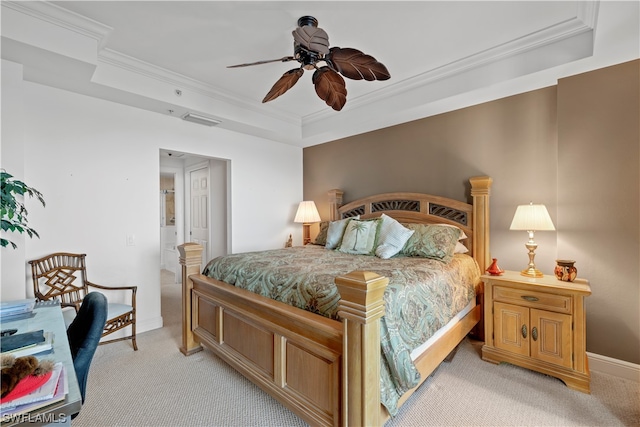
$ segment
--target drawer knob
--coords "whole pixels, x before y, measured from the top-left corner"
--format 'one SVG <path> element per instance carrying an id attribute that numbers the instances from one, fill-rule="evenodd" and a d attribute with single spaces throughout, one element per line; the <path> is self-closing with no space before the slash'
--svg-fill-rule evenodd
<path id="1" fill-rule="evenodd" d="M 533 296 L 523 295 L 522 294 L 521 298 L 527 301 L 534 302 L 538 301 L 540 299 L 538 298 Z"/>
<path id="2" fill-rule="evenodd" d="M 538 332 L 537 327 L 534 326 L 531 331 L 531 336 L 533 340 L 533 341 L 537 341 L 538 337 Z"/>
<path id="3" fill-rule="evenodd" d="M 522 335 L 523 339 L 526 339 L 528 334 L 527 333 L 527 328 L 526 324 L 523 324 L 521 330 Z"/>

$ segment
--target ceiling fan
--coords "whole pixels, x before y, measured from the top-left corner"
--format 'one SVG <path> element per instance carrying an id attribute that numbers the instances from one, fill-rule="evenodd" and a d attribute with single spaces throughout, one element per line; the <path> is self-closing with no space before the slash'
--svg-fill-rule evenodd
<path id="1" fill-rule="evenodd" d="M 267 60 L 230 66 L 226 68 L 237 68 L 275 62 L 297 61 L 301 64 L 299 68 L 292 69 L 284 73 L 267 94 L 262 102 L 265 103 L 278 97 L 294 86 L 306 70 L 315 70 L 312 79 L 317 95 L 336 111 L 340 111 L 346 103 L 347 92 L 345 82 L 341 75 L 354 80 L 386 80 L 391 78 L 387 68 L 373 57 L 353 48 L 329 47 L 328 35 L 325 31 L 317 27 L 318 23 L 317 19 L 311 16 L 304 16 L 298 19 L 298 26 L 292 33 L 294 40 L 294 55 L 271 60 Z"/>

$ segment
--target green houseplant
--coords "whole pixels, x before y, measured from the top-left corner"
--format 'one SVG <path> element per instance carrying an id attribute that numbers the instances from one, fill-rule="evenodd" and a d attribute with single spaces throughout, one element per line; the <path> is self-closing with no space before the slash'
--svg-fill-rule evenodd
<path id="1" fill-rule="evenodd" d="M 41 193 L 37 190 L 14 178 L 14 177 L 3 169 L 0 170 L 1 192 L 1 227 L 3 231 L 10 232 L 27 233 L 29 237 L 33 238 L 33 236 L 39 237 L 38 233 L 32 228 L 27 225 L 27 218 L 28 212 L 24 204 L 23 199 L 18 200 L 15 196 L 27 196 L 37 198 L 44 207 L 46 203 Z M 0 243 L 2 247 L 11 245 L 15 250 L 18 246 L 13 242 L 4 238 L 0 238 Z"/>

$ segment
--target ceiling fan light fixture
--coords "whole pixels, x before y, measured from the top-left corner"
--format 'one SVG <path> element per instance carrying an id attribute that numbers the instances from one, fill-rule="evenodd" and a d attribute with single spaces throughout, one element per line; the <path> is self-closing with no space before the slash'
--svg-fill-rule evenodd
<path id="1" fill-rule="evenodd" d="M 215 119 L 197 114 L 189 112 L 182 116 L 183 120 L 203 125 L 208 126 L 218 126 L 222 121 Z"/>
<path id="2" fill-rule="evenodd" d="M 391 76 L 386 67 L 373 57 L 353 48 L 330 47 L 328 34 L 318 26 L 318 20 L 311 16 L 302 16 L 298 21 L 298 26 L 292 33 L 294 41 L 294 55 L 281 58 L 227 66 L 227 68 L 237 68 L 269 63 L 295 61 L 300 62 L 300 68 L 290 70 L 284 73 L 267 94 L 262 102 L 268 102 L 275 99 L 286 92 L 298 81 L 304 70 L 311 71 L 315 69 L 312 80 L 316 90 L 317 95 L 336 111 L 340 111 L 346 103 L 347 90 L 344 80 L 340 75 L 355 80 L 388 80 Z"/>

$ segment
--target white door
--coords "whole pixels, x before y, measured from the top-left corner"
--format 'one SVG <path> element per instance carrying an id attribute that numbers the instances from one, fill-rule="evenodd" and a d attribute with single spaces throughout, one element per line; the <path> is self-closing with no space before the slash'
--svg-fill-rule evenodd
<path id="1" fill-rule="evenodd" d="M 202 266 L 204 266 L 209 258 L 209 197 L 210 189 L 208 168 L 203 168 L 190 172 L 191 192 L 190 227 L 190 241 L 202 245 L 204 249 L 202 255 Z"/>

